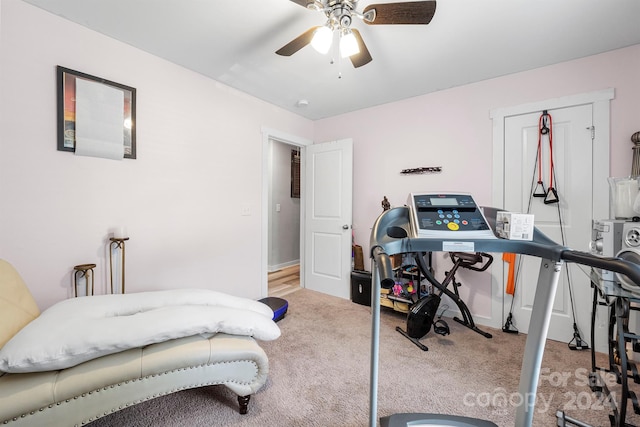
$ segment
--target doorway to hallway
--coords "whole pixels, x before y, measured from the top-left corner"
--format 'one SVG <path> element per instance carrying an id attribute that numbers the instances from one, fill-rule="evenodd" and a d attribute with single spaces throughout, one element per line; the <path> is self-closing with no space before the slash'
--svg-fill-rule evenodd
<path id="1" fill-rule="evenodd" d="M 348 299 L 350 294 L 352 195 L 353 148 L 351 139 L 314 144 L 310 141 L 270 129 L 263 129 L 263 172 L 261 250 L 262 296 L 268 296 L 269 249 L 270 251 L 269 225 L 277 205 L 270 205 L 270 155 L 272 146 L 275 141 L 300 147 L 302 157 L 300 173 L 301 177 L 300 200 L 300 286 L 310 289 Z"/>
<path id="2" fill-rule="evenodd" d="M 268 269 L 269 273 L 300 264 L 301 248 L 301 240 L 300 236 L 301 222 L 300 163 L 302 159 L 302 151 L 300 147 L 272 139 L 269 144 L 269 170 L 268 203 L 267 207 L 268 215 Z"/>
<path id="3" fill-rule="evenodd" d="M 268 274 L 268 296 L 273 297 L 283 297 L 300 289 L 300 265 L 298 264 L 275 271 Z"/>

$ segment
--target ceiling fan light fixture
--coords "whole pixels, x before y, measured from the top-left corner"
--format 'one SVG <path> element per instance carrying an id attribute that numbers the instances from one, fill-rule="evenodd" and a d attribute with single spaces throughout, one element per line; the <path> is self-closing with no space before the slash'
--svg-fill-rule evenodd
<path id="1" fill-rule="evenodd" d="M 322 54 L 326 54 L 329 50 L 331 46 L 332 42 L 333 34 L 332 30 L 326 26 L 323 26 L 316 29 L 313 36 L 311 43 L 312 47 L 317 51 Z"/>
<path id="2" fill-rule="evenodd" d="M 340 49 L 341 57 L 344 58 L 357 54 L 361 51 L 360 50 L 357 39 L 353 33 L 350 29 L 347 28 L 342 30 L 340 40 Z"/>

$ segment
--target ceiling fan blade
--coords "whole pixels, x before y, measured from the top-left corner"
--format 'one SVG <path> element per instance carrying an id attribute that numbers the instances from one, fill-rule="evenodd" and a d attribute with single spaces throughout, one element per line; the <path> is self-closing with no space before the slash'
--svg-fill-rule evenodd
<path id="1" fill-rule="evenodd" d="M 373 4 L 369 5 L 364 9 L 363 14 L 365 17 L 364 22 L 371 25 L 392 24 L 429 24 L 435 14 L 436 6 L 436 0 L 429 1 L 421 1 L 377 4 Z"/>
<path id="2" fill-rule="evenodd" d="M 278 50 L 277 49 L 276 54 L 283 56 L 290 56 L 292 55 L 310 43 L 313 37 L 315 30 L 320 27 L 316 26 L 306 31 Z"/>
<path id="3" fill-rule="evenodd" d="M 369 52 L 359 31 L 352 28 L 351 30 L 357 40 L 359 49 L 359 53 L 350 56 L 351 61 L 354 67 L 357 68 L 367 64 L 373 60 Z"/>

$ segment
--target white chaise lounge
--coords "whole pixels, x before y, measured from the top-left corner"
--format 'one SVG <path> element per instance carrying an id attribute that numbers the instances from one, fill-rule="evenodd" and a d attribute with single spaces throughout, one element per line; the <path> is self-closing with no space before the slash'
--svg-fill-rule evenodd
<path id="1" fill-rule="evenodd" d="M 235 305 L 241 319 L 257 318 L 259 325 L 252 325 L 243 320 L 229 328 L 225 319 L 220 320 L 219 312 L 229 311 L 228 304 L 219 310 L 209 302 L 192 304 L 192 299 L 172 294 L 167 295 L 176 304 L 136 308 L 142 297 L 157 293 L 117 295 L 76 298 L 63 301 L 41 313 L 25 284 L 12 266 L 0 259 L 0 426 L 66 426 L 83 425 L 109 414 L 140 402 L 185 389 L 213 385 L 224 385 L 237 394 L 240 413 L 246 413 L 250 397 L 265 384 L 268 373 L 268 358 L 255 339 L 276 339 L 280 331 L 272 320 L 273 312 L 265 304 L 230 296 L 231 306 Z M 138 317 L 153 325 L 153 336 L 147 339 L 124 330 L 112 336 L 123 336 L 123 344 L 76 336 L 90 329 L 90 336 L 109 335 L 109 319 L 105 320 L 104 312 L 119 322 Z M 88 301 L 92 312 L 101 299 L 107 300 L 107 309 L 86 322 L 78 322 L 78 316 L 83 314 L 81 299 Z M 201 312 L 201 319 L 174 330 L 157 331 L 168 324 L 179 323 L 184 311 Z M 112 297 L 135 299 L 134 303 L 118 301 L 116 306 L 126 306 L 125 312 L 113 313 Z M 203 330 L 202 319 L 212 315 L 212 321 Z M 53 336 L 41 335 L 43 323 Z M 71 318 L 56 320 L 61 314 L 72 312 Z M 176 322 L 164 322 L 159 319 L 172 317 Z M 202 305 L 216 312 L 210 315 Z M 78 351 L 78 345 L 84 345 L 86 351 Z M 196 296 L 199 301 L 202 296 L 196 290 Z M 71 337 L 70 343 L 59 343 Z"/>

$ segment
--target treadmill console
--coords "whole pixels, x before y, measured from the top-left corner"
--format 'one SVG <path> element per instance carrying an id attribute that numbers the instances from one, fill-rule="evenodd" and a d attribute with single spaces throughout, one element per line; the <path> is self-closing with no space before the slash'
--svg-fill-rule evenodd
<path id="1" fill-rule="evenodd" d="M 407 204 L 410 208 L 412 227 L 417 237 L 445 239 L 491 239 L 496 238 L 481 210 L 469 194 L 458 193 L 454 194 L 440 193 L 411 193 Z"/>

